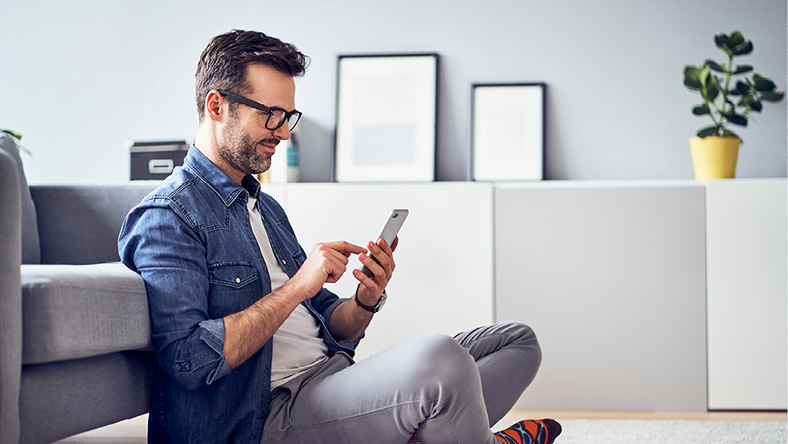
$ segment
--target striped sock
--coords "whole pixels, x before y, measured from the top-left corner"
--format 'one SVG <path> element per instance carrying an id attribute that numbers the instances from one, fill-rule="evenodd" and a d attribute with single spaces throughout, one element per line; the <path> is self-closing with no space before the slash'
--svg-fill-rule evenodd
<path id="1" fill-rule="evenodd" d="M 497 441 L 501 444 L 551 444 L 555 439 L 561 433 L 562 429 L 559 423 L 552 419 L 544 419 L 540 420 L 525 420 L 517 423 L 508 428 L 495 433 L 494 435 Z"/>

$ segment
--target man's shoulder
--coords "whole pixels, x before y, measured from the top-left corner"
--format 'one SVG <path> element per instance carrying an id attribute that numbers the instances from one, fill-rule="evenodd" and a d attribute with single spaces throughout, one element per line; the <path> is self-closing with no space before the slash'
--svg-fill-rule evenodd
<path id="1" fill-rule="evenodd" d="M 169 176 L 157 187 L 143 199 L 142 205 L 153 206 L 169 206 L 172 202 L 185 199 L 189 199 L 196 195 L 204 194 L 209 189 L 201 178 L 185 167 L 176 167 L 172 174 Z"/>

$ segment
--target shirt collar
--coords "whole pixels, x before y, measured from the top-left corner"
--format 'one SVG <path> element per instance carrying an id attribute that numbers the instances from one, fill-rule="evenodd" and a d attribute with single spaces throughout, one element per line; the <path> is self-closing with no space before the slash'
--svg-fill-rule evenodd
<path id="1" fill-rule="evenodd" d="M 247 174 L 242 180 L 243 187 L 233 180 L 214 164 L 193 144 L 188 151 L 184 161 L 184 167 L 189 169 L 215 191 L 226 206 L 230 206 L 245 190 L 253 197 L 257 198 L 259 194 L 260 188 L 259 182 L 250 175 Z"/>

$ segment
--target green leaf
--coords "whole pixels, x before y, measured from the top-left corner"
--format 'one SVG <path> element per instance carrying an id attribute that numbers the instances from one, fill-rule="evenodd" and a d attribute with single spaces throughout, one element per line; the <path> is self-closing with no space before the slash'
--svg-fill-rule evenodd
<path id="1" fill-rule="evenodd" d="M 735 69 L 732 74 L 736 75 L 745 73 L 750 72 L 754 69 L 751 65 L 737 65 Z"/>
<path id="2" fill-rule="evenodd" d="M 696 91 L 700 91 L 702 88 L 702 86 L 699 81 L 687 78 L 685 78 L 684 83 L 684 84 L 688 89 Z"/>
<path id="3" fill-rule="evenodd" d="M 734 50 L 733 50 L 732 54 L 735 55 L 743 55 L 751 53 L 753 50 L 753 46 L 752 42 L 748 41 L 745 45 Z"/>
<path id="4" fill-rule="evenodd" d="M 744 126 L 746 127 L 748 122 L 747 118 L 741 115 L 734 113 L 729 113 L 727 114 L 723 114 L 723 117 L 730 122 L 737 125 Z"/>
<path id="5" fill-rule="evenodd" d="M 744 95 L 749 94 L 749 93 L 751 89 L 749 85 L 741 81 L 737 81 L 736 86 L 737 91 Z"/>
<path id="6" fill-rule="evenodd" d="M 727 53 L 730 53 L 729 40 L 728 36 L 724 34 L 715 35 L 714 39 L 716 46 L 721 49 Z"/>
<path id="7" fill-rule="evenodd" d="M 22 139 L 22 135 L 18 133 L 16 133 L 10 130 L 4 129 L 0 129 L 0 132 L 10 135 L 12 137 L 18 139 L 16 140 L 20 140 Z"/>
<path id="8" fill-rule="evenodd" d="M 746 39 L 743 36 L 740 31 L 733 31 L 729 37 L 729 47 L 734 49 L 746 43 Z"/>
<path id="9" fill-rule="evenodd" d="M 760 99 L 763 101 L 772 102 L 779 102 L 784 98 L 785 94 L 786 93 L 778 92 L 765 92 L 760 95 Z"/>
<path id="10" fill-rule="evenodd" d="M 761 112 L 762 110 L 762 103 L 759 101 L 754 99 L 747 102 L 748 105 L 750 109 L 757 112 Z"/>
<path id="11" fill-rule="evenodd" d="M 729 90 L 728 91 L 728 95 L 731 96 L 738 96 L 743 94 L 738 90 L 736 89 L 731 89 Z"/>
<path id="12" fill-rule="evenodd" d="M 718 127 L 716 126 L 711 126 L 703 129 L 697 132 L 697 136 L 701 138 L 703 138 L 716 135 L 718 131 Z"/>
<path id="13" fill-rule="evenodd" d="M 691 65 L 686 65 L 684 68 L 684 77 L 693 79 L 698 80 L 698 67 Z"/>
<path id="14" fill-rule="evenodd" d="M 705 60 L 705 64 L 711 68 L 713 70 L 719 72 L 724 72 L 724 68 L 714 61 L 709 59 Z"/>
<path id="15" fill-rule="evenodd" d="M 704 104 L 705 105 L 700 105 L 693 107 L 692 111 L 694 115 L 700 116 L 710 114 L 710 110 L 708 106 Z"/>
<path id="16" fill-rule="evenodd" d="M 733 137 L 739 139 L 743 144 L 741 137 L 740 137 L 735 133 L 731 131 L 726 129 L 722 129 L 723 136 L 726 137 Z"/>
<path id="17" fill-rule="evenodd" d="M 712 82 L 712 84 L 707 86 L 707 95 L 706 97 L 708 101 L 713 102 L 718 97 L 720 90 L 719 84 L 716 82 Z"/>
<path id="18" fill-rule="evenodd" d="M 704 64 L 705 65 L 699 66 L 697 72 L 699 81 L 700 79 L 701 83 L 703 83 L 707 82 L 710 76 L 710 71 L 711 71 L 709 66 Z"/>
<path id="19" fill-rule="evenodd" d="M 755 89 L 760 92 L 772 92 L 776 87 L 775 83 L 768 79 L 757 75 L 755 75 L 753 79 L 755 82 Z"/>
<path id="20" fill-rule="evenodd" d="M 698 68 L 691 65 L 687 65 L 684 69 L 684 85 L 689 89 L 698 91 L 702 89 L 702 86 L 699 77 Z"/>

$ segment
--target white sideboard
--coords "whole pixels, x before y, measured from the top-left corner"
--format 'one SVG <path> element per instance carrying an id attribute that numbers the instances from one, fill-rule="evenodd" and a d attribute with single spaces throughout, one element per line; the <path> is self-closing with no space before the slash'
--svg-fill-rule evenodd
<path id="1" fill-rule="evenodd" d="M 401 232 L 395 277 L 389 288 L 389 302 L 370 327 L 356 358 L 362 359 L 403 340 L 428 332 L 453 333 L 497 320 L 515 319 L 534 326 L 545 353 L 540 373 L 516 406 L 537 409 L 693 410 L 720 409 L 786 409 L 786 215 L 785 179 L 736 180 L 702 183 L 692 181 L 614 182 L 549 181 L 511 184 L 468 183 L 378 184 L 290 184 L 265 187 L 286 209 L 305 250 L 316 242 L 340 239 L 362 244 L 376 235 L 391 208 L 409 208 L 411 213 Z M 330 288 L 341 296 L 351 295 L 356 285 L 349 274 Z M 722 234 L 728 230 L 740 234 L 734 242 Z"/>
<path id="2" fill-rule="evenodd" d="M 516 406 L 529 409 L 675 410 L 706 410 L 705 235 L 704 188 L 696 183 L 643 185 L 630 183 L 547 183 L 497 186 L 496 190 L 496 307 L 498 320 L 516 319 L 533 325 L 544 351 L 540 373 Z"/>
<path id="3" fill-rule="evenodd" d="M 491 184 L 457 183 L 432 183 L 417 185 L 292 184 L 286 187 L 286 209 L 295 231 L 307 253 L 316 242 L 342 239 L 363 246 L 376 237 L 393 208 L 406 208 L 411 211 L 400 233 L 401 242 L 397 248 L 395 276 L 387 290 L 389 297 L 385 307 L 375 318 L 357 352 L 357 359 L 361 359 L 402 341 L 429 332 L 451 334 L 493 322 L 493 247 L 492 238 L 493 188 Z M 348 272 L 339 282 L 327 287 L 342 297 L 348 297 L 354 293 L 358 281 Z"/>
<path id="4" fill-rule="evenodd" d="M 788 365 L 788 308 L 786 304 L 786 290 L 788 283 L 786 264 L 786 232 L 788 225 L 786 218 L 786 183 L 785 179 L 761 180 L 710 181 L 707 185 L 708 356 L 709 360 L 708 370 L 709 409 L 752 409 L 757 410 L 786 409 L 788 391 L 786 369 Z"/>

